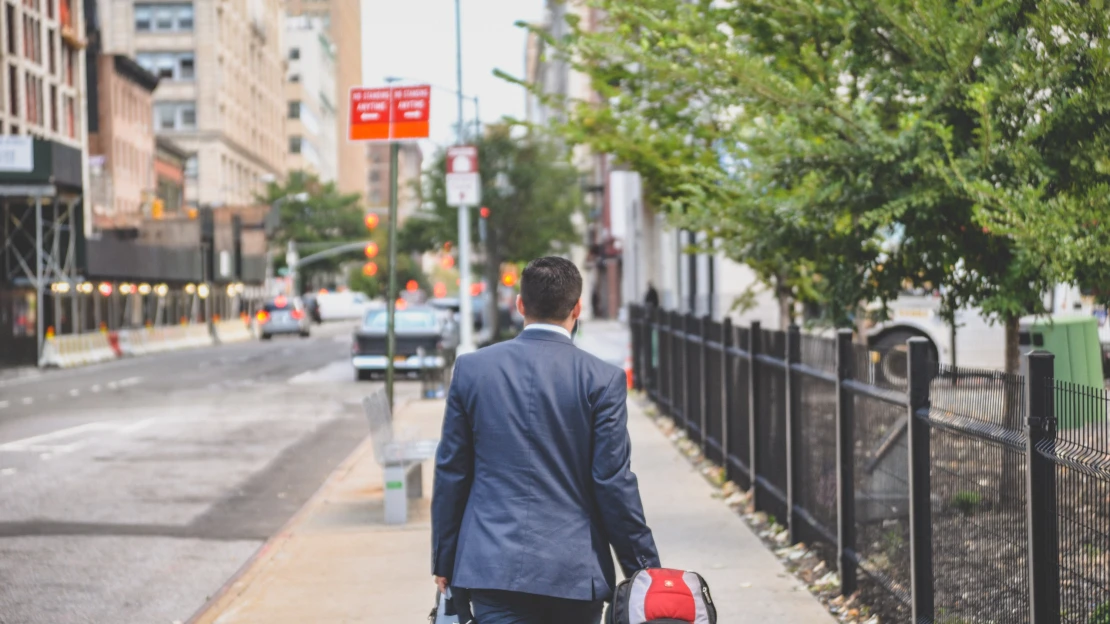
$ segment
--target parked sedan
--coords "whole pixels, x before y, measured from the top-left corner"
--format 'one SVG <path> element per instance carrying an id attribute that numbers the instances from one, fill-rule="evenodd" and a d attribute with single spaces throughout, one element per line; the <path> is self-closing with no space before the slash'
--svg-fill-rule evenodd
<path id="1" fill-rule="evenodd" d="M 299 298 L 290 298 L 279 296 L 265 304 L 257 314 L 258 329 L 262 340 L 268 340 L 275 335 L 283 335 L 296 334 L 305 338 L 309 337 L 311 321 L 303 303 Z"/>
<path id="2" fill-rule="evenodd" d="M 453 363 L 454 347 L 453 330 L 444 323 L 438 310 L 428 306 L 415 306 L 396 311 L 394 369 L 401 374 L 417 374 L 423 370 L 442 371 Z M 361 326 L 354 334 L 352 346 L 352 363 L 358 380 L 369 380 L 376 374 L 385 372 L 388 364 L 387 351 L 387 309 L 368 311 Z"/>

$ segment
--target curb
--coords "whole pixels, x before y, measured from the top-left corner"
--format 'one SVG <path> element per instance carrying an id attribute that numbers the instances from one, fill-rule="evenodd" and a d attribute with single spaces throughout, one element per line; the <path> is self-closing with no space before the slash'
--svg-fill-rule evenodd
<path id="1" fill-rule="evenodd" d="M 201 607 L 187 620 L 184 624 L 199 624 L 215 622 L 215 618 L 223 614 L 230 605 L 251 586 L 254 578 L 265 568 L 267 563 L 281 550 L 280 546 L 290 539 L 296 530 L 323 501 L 330 487 L 342 479 L 368 454 L 373 452 L 373 440 L 368 434 L 358 445 L 328 476 L 320 486 L 298 511 L 286 522 L 278 532 L 263 543 L 222 586 L 212 593 Z M 405 399 L 396 411 L 399 413 L 418 399 Z"/>

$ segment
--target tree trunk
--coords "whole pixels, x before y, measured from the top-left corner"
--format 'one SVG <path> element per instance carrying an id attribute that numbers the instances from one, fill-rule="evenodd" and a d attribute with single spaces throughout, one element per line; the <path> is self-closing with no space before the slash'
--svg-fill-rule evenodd
<path id="1" fill-rule="evenodd" d="M 1024 461 L 1022 454 L 1005 449 L 1002 458 L 1002 470 L 1000 478 L 1000 493 L 1003 505 L 1014 505 L 1020 503 L 1024 481 L 1021 467 Z M 1005 372 L 1009 375 L 1017 375 L 1020 370 L 1019 332 L 1020 316 L 1008 316 L 1004 318 L 1005 332 Z M 1021 422 L 1021 403 L 1024 399 L 1019 387 L 1008 382 L 1003 386 L 1004 390 L 1002 398 L 1003 422 L 1007 428 L 1019 432 L 1023 430 L 1024 423 Z"/>
<path id="2" fill-rule="evenodd" d="M 782 284 L 782 280 L 777 280 L 775 292 L 779 308 L 780 322 L 780 329 L 785 332 L 794 322 L 794 302 L 791 290 Z"/>

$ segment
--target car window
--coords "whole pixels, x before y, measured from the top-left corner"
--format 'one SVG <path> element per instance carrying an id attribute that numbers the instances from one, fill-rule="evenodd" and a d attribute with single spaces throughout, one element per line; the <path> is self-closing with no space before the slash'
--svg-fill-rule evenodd
<path id="1" fill-rule="evenodd" d="M 435 316 L 431 313 L 420 311 L 396 311 L 395 325 L 396 329 L 435 329 L 437 325 Z M 376 329 L 385 329 L 388 315 L 387 310 L 376 310 L 368 313 L 364 321 L 364 327 Z"/>

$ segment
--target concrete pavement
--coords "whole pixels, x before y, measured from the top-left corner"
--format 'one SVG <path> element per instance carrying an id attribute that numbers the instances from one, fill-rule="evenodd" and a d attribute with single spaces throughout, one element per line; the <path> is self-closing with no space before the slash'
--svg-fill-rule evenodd
<path id="1" fill-rule="evenodd" d="M 298 511 L 329 475 L 367 435 L 367 424 L 358 401 L 380 384 L 355 383 L 349 362 L 350 324 L 314 327 L 313 337 L 233 344 L 115 361 L 108 364 L 8 378 L 0 382 L 0 624 L 170 623 L 186 619 Z M 417 384 L 404 384 L 398 393 L 415 392 Z"/>
<path id="2" fill-rule="evenodd" d="M 394 528 L 381 523 L 382 475 L 367 441 L 334 474 L 296 519 L 260 553 L 256 561 L 192 620 L 196 624 L 279 624 L 310 621 L 321 624 L 374 621 L 391 622 L 422 621 L 433 604 L 434 590 L 430 574 L 429 499 L 413 501 L 409 525 Z M 664 565 L 697 570 L 705 576 L 714 594 L 722 623 L 810 624 L 835 621 L 811 594 L 790 574 L 734 512 L 713 496 L 713 489 L 634 402 L 629 403 L 629 429 L 633 444 L 633 467 L 638 475 L 647 518 L 654 531 Z M 437 436 L 442 416 L 443 400 L 414 402 L 398 410 L 396 423 L 424 436 Z M 595 323 L 584 334 L 580 345 L 610 361 L 623 359 L 627 333 Z M 426 493 L 431 491 L 431 467 L 424 472 Z"/>

